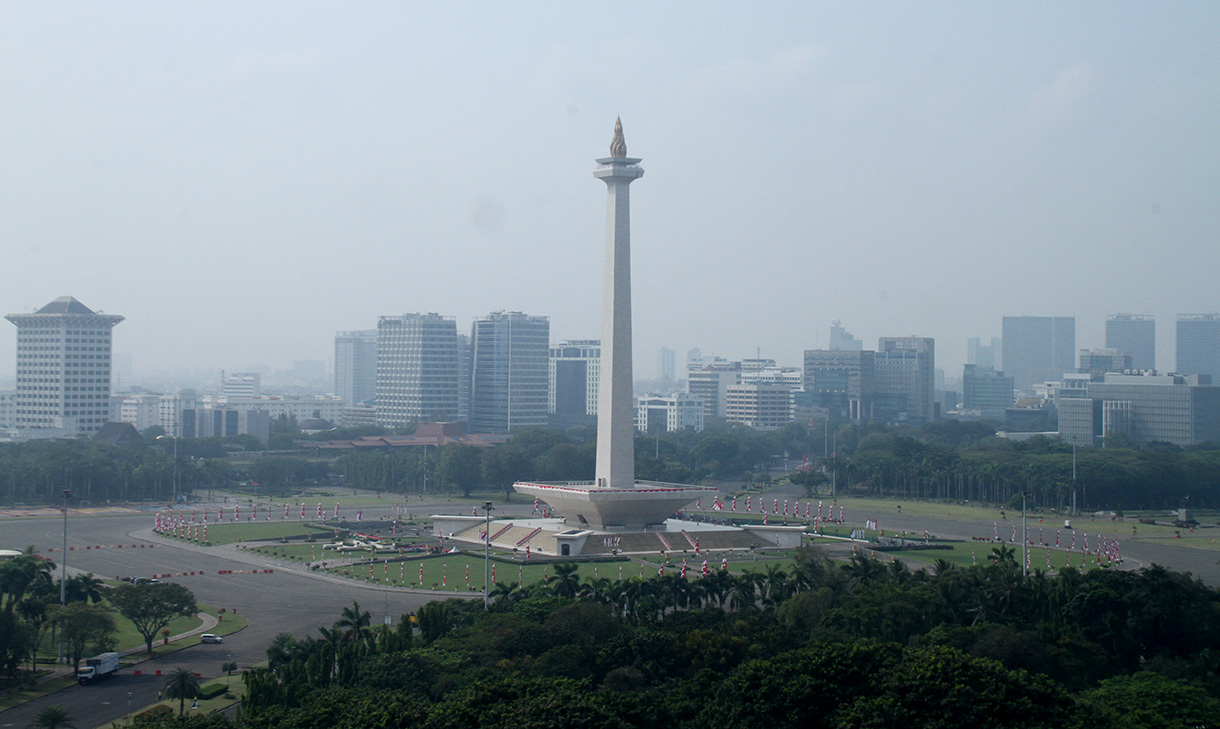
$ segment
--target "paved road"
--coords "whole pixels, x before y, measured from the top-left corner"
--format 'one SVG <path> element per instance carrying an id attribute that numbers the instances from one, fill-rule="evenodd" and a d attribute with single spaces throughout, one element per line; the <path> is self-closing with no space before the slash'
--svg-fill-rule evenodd
<path id="1" fill-rule="evenodd" d="M 127 694 L 131 691 L 131 705 L 135 710 L 154 702 L 163 680 L 152 675 L 157 669 L 165 672 L 181 666 L 201 674 L 205 681 L 221 675 L 221 666 L 229 655 L 242 667 L 265 659 L 265 647 L 281 632 L 316 635 L 318 626 L 328 626 L 356 599 L 379 623 L 387 607 L 396 624 L 400 615 L 413 612 L 436 595 L 402 590 L 386 590 L 336 578 L 320 579 L 298 566 L 286 565 L 231 548 L 206 550 L 156 540 L 149 532 L 152 516 L 68 517 L 68 566 L 108 577 L 202 570 L 208 574 L 175 579 L 192 590 L 200 602 L 236 611 L 249 619 L 249 627 L 227 637 L 221 645 L 198 645 L 139 665 L 145 675 L 137 678 L 127 668 L 111 679 L 95 685 L 71 687 L 17 708 L 0 713 L 0 729 L 27 726 L 42 707 L 57 703 L 72 713 L 81 729 L 89 729 L 123 717 L 127 710 Z M 49 553 L 50 548 L 58 548 L 62 538 L 62 518 L 54 517 L 0 520 L 0 539 L 6 547 L 22 548 L 31 544 L 58 561 L 59 552 Z M 239 570 L 274 568 L 273 574 L 216 575 L 217 570 Z M 87 546 L 158 543 L 156 547 L 82 549 Z"/>

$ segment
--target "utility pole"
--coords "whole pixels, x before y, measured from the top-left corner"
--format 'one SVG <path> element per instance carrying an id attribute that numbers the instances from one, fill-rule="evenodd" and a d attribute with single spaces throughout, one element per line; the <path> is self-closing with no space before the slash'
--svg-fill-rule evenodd
<path id="1" fill-rule="evenodd" d="M 1028 493 L 1027 491 L 1022 491 L 1022 527 L 1023 549 L 1023 577 L 1028 577 L 1028 567 L 1029 563 L 1028 556 L 1028 547 L 1029 543 L 1026 516 L 1026 500 Z"/>
<path id="2" fill-rule="evenodd" d="M 490 599 L 489 595 L 490 583 L 490 564 L 489 557 L 490 541 L 491 537 L 490 532 L 490 515 L 494 508 L 491 501 L 485 501 L 484 505 L 485 513 L 485 532 L 484 536 L 485 548 L 485 585 L 484 594 L 485 610 L 490 610 Z"/>
<path id="3" fill-rule="evenodd" d="M 60 591 L 61 607 L 66 606 L 66 573 L 68 501 L 71 496 L 71 492 L 67 489 L 63 489 L 62 494 L 64 502 L 63 509 L 63 530 L 61 554 L 61 587 Z M 64 645 L 61 639 L 59 646 L 59 653 L 61 661 L 64 657 Z"/>
<path id="4" fill-rule="evenodd" d="M 1078 516 L 1078 513 L 1076 499 L 1077 480 L 1076 459 L 1076 444 L 1073 442 L 1072 455 L 1072 512 L 1073 516 Z"/>

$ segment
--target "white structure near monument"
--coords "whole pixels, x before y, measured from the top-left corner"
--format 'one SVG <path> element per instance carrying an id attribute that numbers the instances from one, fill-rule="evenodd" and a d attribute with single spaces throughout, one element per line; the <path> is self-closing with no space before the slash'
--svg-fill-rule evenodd
<path id="1" fill-rule="evenodd" d="M 643 175 L 639 158 L 628 158 L 620 120 L 616 121 L 610 157 L 597 159 L 593 176 L 606 182 L 608 195 L 596 461 L 594 482 L 516 483 L 514 489 L 549 505 L 559 518 L 543 519 L 499 520 L 491 524 L 490 540 L 493 547 L 521 550 L 526 544 L 537 554 L 565 556 L 594 553 L 684 550 L 702 541 L 702 549 L 746 549 L 756 546 L 798 546 L 804 527 L 764 527 L 749 531 L 735 527 L 671 519 L 679 509 L 705 497 L 711 503 L 718 491 L 712 487 L 636 481 L 634 468 L 635 406 L 633 393 L 629 184 Z M 437 535 L 483 544 L 484 516 L 434 516 L 434 530 Z"/>

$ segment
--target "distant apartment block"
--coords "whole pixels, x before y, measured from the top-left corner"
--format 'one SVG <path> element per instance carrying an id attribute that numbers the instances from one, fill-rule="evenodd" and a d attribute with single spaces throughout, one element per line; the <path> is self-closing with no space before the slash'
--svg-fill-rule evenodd
<path id="1" fill-rule="evenodd" d="M 649 434 L 684 431 L 701 432 L 704 427 L 704 410 L 702 401 L 696 396 L 685 393 L 677 393 L 670 395 L 647 395 L 637 398 L 636 409 L 635 426 L 638 431 Z"/>
<path id="2" fill-rule="evenodd" d="M 14 399 L 13 427 L 19 431 L 56 430 L 68 434 L 94 434 L 111 417 L 111 330 L 125 317 L 97 313 L 72 297 L 64 295 L 33 313 L 6 315 L 7 319 L 17 326 L 16 385 Z"/>
<path id="3" fill-rule="evenodd" d="M 545 426 L 548 422 L 549 360 L 549 318 L 542 316 L 532 316 L 518 312 L 497 312 L 475 320 L 471 340 L 471 410 L 469 422 L 472 431 L 482 433 L 507 433 L 522 428 Z"/>
<path id="4" fill-rule="evenodd" d="M 459 407 L 459 348 L 455 319 L 435 313 L 380 317 L 378 324 L 375 404 L 378 426 L 400 429 L 410 423 L 451 420 L 456 417 Z"/>
<path id="5" fill-rule="evenodd" d="M 568 340 L 560 343 L 550 348 L 548 400 L 548 411 L 557 423 L 577 423 L 597 414 L 601 356 L 600 340 Z"/>
<path id="6" fill-rule="evenodd" d="M 267 412 L 260 410 L 241 410 L 201 407 L 183 409 L 180 437 L 189 438 L 233 437 L 240 435 L 251 435 L 265 443 L 269 437 L 269 426 L 270 420 Z"/>
<path id="7" fill-rule="evenodd" d="M 758 383 L 754 384 L 739 384 L 728 386 L 726 394 L 726 421 L 734 423 L 739 423 L 758 430 L 769 431 L 778 429 L 791 422 L 793 417 L 793 393 L 790 385 Z"/>
<path id="8" fill-rule="evenodd" d="M 161 410 L 162 396 L 158 394 L 146 393 L 137 393 L 118 397 L 118 422 L 129 423 L 139 431 L 161 424 L 160 412 Z M 173 434 L 172 429 L 166 429 L 166 433 Z"/>
<path id="9" fill-rule="evenodd" d="M 1003 370 L 1013 378 L 1016 390 L 1020 393 L 1029 393 L 1035 383 L 1059 380 L 1063 374 L 1075 371 L 1075 317 L 1065 317 L 1005 316 L 1002 325 L 1002 354 Z"/>
<path id="10" fill-rule="evenodd" d="M 1103 382 L 1089 382 L 1083 397 L 1059 397 L 1059 432 L 1063 439 L 1077 446 L 1097 446 L 1106 435 L 1124 434 L 1141 447 L 1153 441 L 1164 441 L 1183 447 L 1209 441 L 1220 441 L 1220 386 L 1212 385 L 1208 375 L 1128 375 L 1107 373 Z"/>
<path id="11" fill-rule="evenodd" d="M 1206 374 L 1220 382 L 1220 314 L 1179 314 L 1176 323 L 1176 369 L 1178 374 Z"/>
<path id="12" fill-rule="evenodd" d="M 353 406 L 362 403 L 371 403 L 375 400 L 377 363 L 377 329 L 367 330 L 341 331 L 336 333 L 335 340 L 334 375 L 334 392 L 346 403 Z"/>
<path id="13" fill-rule="evenodd" d="M 1107 318 L 1105 329 L 1105 347 L 1130 355 L 1132 368 L 1140 370 L 1154 370 L 1156 366 L 1156 351 L 1155 318 L 1149 315 L 1115 314 Z"/>

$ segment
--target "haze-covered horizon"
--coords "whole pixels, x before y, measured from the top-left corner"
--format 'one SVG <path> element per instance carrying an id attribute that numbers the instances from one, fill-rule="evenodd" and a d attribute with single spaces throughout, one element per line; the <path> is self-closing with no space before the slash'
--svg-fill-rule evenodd
<path id="1" fill-rule="evenodd" d="M 760 355 L 799 367 L 802 350 L 825 346 L 833 318 L 873 349 L 879 336 L 934 336 L 938 367 L 959 376 L 968 337 L 999 337 L 1002 315 L 1075 316 L 1078 348 L 1103 346 L 1105 315 L 1121 312 L 1157 315 L 1159 368 L 1172 369 L 1176 314 L 1216 311 L 1220 241 L 1220 82 L 1220 7 L 1213 4 L 1020 4 L 779 3 L 745 7 L 682 3 L 413 5 L 294 3 L 79 3 L 0 5 L 0 251 L 0 314 L 31 311 L 64 294 L 127 320 L 114 329 L 114 352 L 131 354 L 135 374 L 178 369 L 289 368 L 294 360 L 332 361 L 335 331 L 375 328 L 377 316 L 429 311 L 455 316 L 461 332 L 478 316 L 504 309 L 551 317 L 551 340 L 598 338 L 606 188 L 590 174 L 621 115 L 630 156 L 642 157 L 646 176 L 632 186 L 635 378 L 654 377 L 657 348 L 691 349 L 735 359 Z M 16 328 L 6 323 L 0 342 L 0 381 L 14 373 Z"/>

